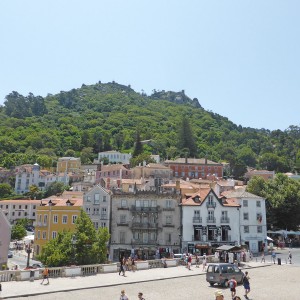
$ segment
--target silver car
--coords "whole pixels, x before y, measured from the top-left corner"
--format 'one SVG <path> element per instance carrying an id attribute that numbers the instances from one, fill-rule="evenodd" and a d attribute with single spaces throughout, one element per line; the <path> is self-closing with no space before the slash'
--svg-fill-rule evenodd
<path id="1" fill-rule="evenodd" d="M 216 283 L 219 285 L 226 286 L 228 281 L 234 277 L 237 282 L 238 283 L 242 283 L 244 274 L 236 265 L 228 263 L 216 263 L 214 264 L 209 264 L 207 268 L 206 279 L 206 281 L 210 283 L 211 287 L 212 286 Z"/>

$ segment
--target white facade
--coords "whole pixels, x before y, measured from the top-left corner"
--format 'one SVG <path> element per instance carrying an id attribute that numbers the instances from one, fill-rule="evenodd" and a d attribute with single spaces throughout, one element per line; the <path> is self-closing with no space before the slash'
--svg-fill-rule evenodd
<path id="1" fill-rule="evenodd" d="M 266 221 L 265 200 L 255 195 L 242 191 L 229 193 L 223 198 L 218 198 L 211 189 L 206 195 L 195 195 L 182 203 L 182 250 L 192 252 L 197 248 L 204 252 L 210 251 L 211 248 L 215 248 L 221 245 L 248 245 L 250 251 L 257 253 L 261 249 L 262 243 L 266 243 Z"/>
<path id="2" fill-rule="evenodd" d="M 108 151 L 106 152 L 102 152 L 98 153 L 98 162 L 105 157 L 108 158 L 108 159 L 110 163 L 114 163 L 129 164 L 132 157 L 132 155 L 131 154 L 123 153 L 116 151 Z"/>
<path id="3" fill-rule="evenodd" d="M 101 227 L 105 227 L 110 228 L 110 215 L 111 197 L 110 192 L 105 189 L 99 185 L 96 185 L 84 194 L 83 199 L 83 210 L 88 214 L 91 219 L 93 223 L 95 228 L 97 229 Z"/>
<path id="4" fill-rule="evenodd" d="M 16 194 L 23 194 L 29 192 L 30 186 L 35 185 L 42 191 L 44 191 L 48 185 L 54 182 L 63 182 L 66 186 L 69 182 L 69 178 L 68 174 L 60 174 L 56 175 L 50 172 L 45 170 L 41 171 L 39 166 L 36 162 L 34 165 L 23 165 L 16 168 L 16 172 L 15 191 Z"/>
<path id="5" fill-rule="evenodd" d="M 0 202 L 0 208 L 3 212 L 8 220 L 11 224 L 14 224 L 17 220 L 26 218 L 30 220 L 35 221 L 36 217 L 36 210 L 37 206 L 39 206 L 41 201 L 39 200 L 4 200 Z"/>
<path id="6" fill-rule="evenodd" d="M 11 237 L 11 227 L 3 211 L 0 208 L 0 265 L 6 265 L 7 263 L 9 246 Z"/>

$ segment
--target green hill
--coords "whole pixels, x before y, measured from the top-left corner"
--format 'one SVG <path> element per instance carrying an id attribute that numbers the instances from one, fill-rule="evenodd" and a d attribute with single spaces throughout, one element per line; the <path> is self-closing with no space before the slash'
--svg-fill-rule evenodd
<path id="1" fill-rule="evenodd" d="M 113 149 L 131 152 L 135 141 L 135 136 L 138 129 L 142 140 L 152 139 L 152 146 L 146 146 L 144 150 L 149 153 L 159 154 L 163 157 L 171 158 L 182 155 L 184 151 L 178 147 L 178 131 L 183 118 L 189 121 L 194 135 L 197 148 L 197 157 L 206 157 L 215 161 L 227 161 L 230 165 L 230 172 L 237 176 L 247 166 L 265 168 L 282 172 L 295 170 L 298 164 L 300 137 L 300 127 L 292 126 L 284 131 L 271 131 L 263 129 L 244 128 L 236 125 L 226 118 L 212 112 L 205 111 L 197 99 L 191 99 L 185 95 L 184 91 L 178 92 L 155 91 L 149 96 L 135 92 L 131 87 L 118 84 L 114 82 L 104 84 L 98 83 L 90 86 L 84 85 L 80 88 L 53 95 L 48 94 L 45 98 L 31 94 L 24 96 L 14 92 L 8 95 L 4 104 L 0 109 L 0 166 L 8 167 L 20 164 L 37 162 L 46 167 L 53 165 L 59 156 L 70 155 L 81 156 L 84 162 L 92 161 L 98 152 Z"/>

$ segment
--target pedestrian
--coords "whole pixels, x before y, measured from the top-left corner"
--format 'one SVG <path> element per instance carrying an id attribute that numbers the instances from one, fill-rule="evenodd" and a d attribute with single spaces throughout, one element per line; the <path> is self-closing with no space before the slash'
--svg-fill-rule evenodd
<path id="1" fill-rule="evenodd" d="M 128 296 L 125 294 L 125 290 L 121 290 L 120 300 L 129 300 Z"/>
<path id="2" fill-rule="evenodd" d="M 292 256 L 291 251 L 289 251 L 288 258 L 289 263 L 292 264 Z"/>
<path id="3" fill-rule="evenodd" d="M 203 266 L 202 271 L 205 271 L 207 261 L 206 260 L 206 255 L 204 252 L 202 263 L 202 268 Z"/>
<path id="4" fill-rule="evenodd" d="M 248 295 L 250 291 L 250 281 L 249 283 L 250 278 L 248 272 L 249 271 L 246 271 L 244 276 L 243 277 L 243 284 L 245 291 L 245 295 L 244 295 L 246 299 L 248 299 Z"/>
<path id="5" fill-rule="evenodd" d="M 190 253 L 187 260 L 188 268 L 190 270 L 191 270 L 192 256 Z"/>
<path id="6" fill-rule="evenodd" d="M 276 254 L 274 250 L 273 250 L 271 255 L 274 265 L 276 261 Z"/>
<path id="7" fill-rule="evenodd" d="M 119 274 L 120 276 L 122 271 L 124 278 L 125 276 L 125 271 L 124 266 L 125 262 L 125 258 L 121 258 L 120 261 L 120 267 Z"/>
<path id="8" fill-rule="evenodd" d="M 41 283 L 42 285 L 45 279 L 47 280 L 47 282 L 46 284 L 49 284 L 49 268 L 48 270 L 47 266 L 45 266 L 43 271 L 42 273 L 43 279 Z"/>
<path id="9" fill-rule="evenodd" d="M 236 296 L 231 300 L 240 300 L 242 299 L 238 296 Z"/>
<path id="10" fill-rule="evenodd" d="M 224 296 L 222 291 L 221 290 L 217 290 L 215 293 L 215 300 L 224 300 Z"/>
<path id="11" fill-rule="evenodd" d="M 231 280 L 230 278 L 229 282 L 228 280 L 228 285 L 230 289 L 232 298 L 234 298 L 236 296 L 236 292 L 237 280 L 236 282 L 234 275 Z"/>
<path id="12" fill-rule="evenodd" d="M 144 293 L 140 292 L 138 294 L 138 299 L 141 300 L 145 300 L 144 296 L 143 298 L 143 294 Z"/>
<path id="13" fill-rule="evenodd" d="M 196 254 L 195 258 L 196 262 L 196 268 L 199 268 L 200 260 L 198 255 Z"/>
<path id="14" fill-rule="evenodd" d="M 262 252 L 261 263 L 264 262 L 265 264 L 265 254 L 263 253 Z"/>

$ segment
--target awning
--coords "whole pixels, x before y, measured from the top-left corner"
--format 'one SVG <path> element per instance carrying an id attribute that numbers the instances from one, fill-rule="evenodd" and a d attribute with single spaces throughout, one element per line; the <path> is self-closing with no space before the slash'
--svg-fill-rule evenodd
<path id="1" fill-rule="evenodd" d="M 209 245 L 205 244 L 196 244 L 195 247 L 197 249 L 205 249 L 209 248 Z"/>
<path id="2" fill-rule="evenodd" d="M 221 225 L 222 229 L 231 230 L 231 227 L 228 225 Z"/>
<path id="3" fill-rule="evenodd" d="M 208 226 L 208 230 L 212 230 L 217 229 L 217 226 L 215 225 L 208 225 L 207 228 Z"/>
<path id="4" fill-rule="evenodd" d="M 201 225 L 193 225 L 195 230 L 199 230 L 203 228 L 203 226 Z"/>
<path id="5" fill-rule="evenodd" d="M 227 245 L 223 245 L 219 247 L 215 250 L 218 251 L 240 251 L 242 248 L 238 246 Z"/>

